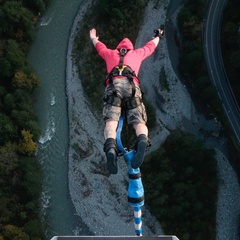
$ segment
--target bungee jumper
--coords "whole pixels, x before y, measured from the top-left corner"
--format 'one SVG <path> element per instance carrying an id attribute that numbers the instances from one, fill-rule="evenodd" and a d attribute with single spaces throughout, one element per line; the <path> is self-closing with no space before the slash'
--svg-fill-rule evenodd
<path id="1" fill-rule="evenodd" d="M 140 87 L 140 82 L 137 76 L 141 65 L 142 61 L 151 55 L 155 50 L 163 34 L 163 30 L 159 29 L 154 31 L 155 35 L 153 39 L 146 43 L 142 48 L 134 49 L 132 42 L 128 38 L 124 38 L 117 46 L 116 49 L 109 49 L 104 43 L 100 41 L 94 28 L 90 30 L 90 38 L 98 53 L 105 61 L 108 75 L 105 82 L 105 89 L 103 111 L 103 118 L 105 122 L 104 135 L 105 142 L 104 145 L 104 150 L 107 160 L 107 169 L 110 174 L 116 174 L 118 171 L 117 162 L 118 148 L 116 142 L 116 133 L 123 108 L 126 112 L 126 120 L 128 125 L 132 125 L 135 131 L 137 137 L 136 142 L 136 151 L 130 163 L 132 169 L 137 169 L 142 165 L 146 150 L 149 144 L 148 133 L 148 129 L 146 125 L 147 117 L 145 107 L 142 101 L 142 93 Z"/>
<path id="2" fill-rule="evenodd" d="M 163 30 L 160 29 L 154 30 L 155 35 L 154 39 L 150 41 L 141 48 L 134 50 L 132 44 L 129 39 L 123 39 L 119 44 L 116 50 L 111 50 L 98 40 L 95 28 L 90 31 L 90 37 L 99 54 L 106 60 L 108 72 L 108 76 L 106 80 L 106 84 L 103 113 L 106 124 L 104 132 L 105 140 L 104 148 L 107 158 L 107 165 L 108 171 L 112 174 L 117 174 L 117 164 L 116 159 L 120 152 L 124 157 L 128 166 L 129 183 L 128 188 L 128 202 L 133 207 L 135 234 L 145 240 L 153 240 L 157 239 L 168 240 L 179 240 L 176 236 L 159 235 L 152 237 L 142 237 L 142 213 L 141 208 L 144 204 L 144 190 L 141 178 L 140 165 L 142 164 L 144 156 L 148 143 L 148 131 L 146 125 L 146 115 L 145 108 L 142 102 L 142 97 L 139 85 L 140 85 L 137 75 L 141 63 L 144 59 L 152 54 L 159 42 L 159 40 L 163 35 Z M 122 129 L 125 119 L 127 116 L 127 122 L 133 124 L 138 140 L 136 149 L 128 149 L 124 147 L 121 141 L 121 135 Z M 74 239 L 78 240 L 97 239 L 101 240 L 112 239 L 124 239 L 135 240 L 137 236 L 55 236 L 50 240 L 70 240 Z M 125 62 L 123 60 L 127 52 L 136 51 L 135 53 L 130 54 L 130 58 Z M 118 65 L 115 64 L 119 61 Z M 134 62 L 135 57 L 136 61 Z"/>

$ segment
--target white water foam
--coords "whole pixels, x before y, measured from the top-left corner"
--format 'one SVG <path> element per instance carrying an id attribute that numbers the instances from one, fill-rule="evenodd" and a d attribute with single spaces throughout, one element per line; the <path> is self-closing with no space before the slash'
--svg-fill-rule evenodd
<path id="1" fill-rule="evenodd" d="M 40 27 L 41 26 L 47 26 L 50 22 L 52 18 L 50 17 L 45 17 L 41 19 Z"/>
<path id="2" fill-rule="evenodd" d="M 38 141 L 39 141 L 40 145 L 41 143 L 42 145 L 51 140 L 54 135 L 55 131 L 56 131 L 55 120 L 54 116 L 52 116 L 49 124 L 48 125 L 48 126 L 43 136 L 40 137 Z"/>
<path id="3" fill-rule="evenodd" d="M 54 93 L 51 93 L 51 106 L 55 105 L 56 101 L 56 98 Z"/>
<path id="4" fill-rule="evenodd" d="M 49 206 L 50 202 L 51 196 L 50 192 L 46 190 L 47 191 L 43 191 L 41 195 L 42 211 L 42 215 L 45 216 L 47 212 L 48 211 L 46 211 Z"/>

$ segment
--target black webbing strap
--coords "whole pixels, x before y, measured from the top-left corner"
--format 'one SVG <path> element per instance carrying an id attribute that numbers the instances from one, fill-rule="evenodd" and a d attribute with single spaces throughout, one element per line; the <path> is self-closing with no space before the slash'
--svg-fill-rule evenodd
<path id="1" fill-rule="evenodd" d="M 135 97 L 124 99 L 122 99 L 116 95 L 110 95 L 104 98 L 104 102 L 105 102 L 113 106 L 121 107 L 126 109 L 129 110 L 133 109 L 137 107 L 142 103 L 142 99 L 139 97 Z"/>
<path id="2" fill-rule="evenodd" d="M 122 75 L 127 77 L 132 87 L 132 97 L 136 96 L 135 95 L 136 90 L 135 87 L 135 83 L 134 85 L 132 74 L 129 72 L 132 72 L 132 69 L 130 67 L 126 67 L 127 72 L 122 74 Z M 120 58 L 119 63 L 119 70 L 120 70 L 124 72 L 125 68 L 122 70 L 123 66 L 123 64 L 124 58 L 128 51 L 127 49 L 123 48 L 121 49 L 119 49 Z"/>
<path id="3" fill-rule="evenodd" d="M 141 178 L 141 173 L 139 172 L 140 173 L 133 174 L 129 174 L 129 179 L 136 179 Z"/>
<path id="4" fill-rule="evenodd" d="M 128 66 L 124 66 L 123 64 L 125 55 L 127 54 L 128 50 L 124 48 L 120 49 L 119 50 L 120 58 L 118 66 L 114 67 L 109 74 L 106 79 L 106 80 L 109 79 L 109 84 L 111 85 L 113 92 L 116 92 L 115 89 L 113 82 L 113 77 L 122 76 L 126 76 L 128 79 L 132 87 L 132 97 L 136 96 L 135 95 L 136 89 L 133 79 L 133 75 L 135 78 L 136 76 L 133 70 Z"/>
<path id="5" fill-rule="evenodd" d="M 124 49 L 119 49 L 120 58 L 118 68 L 119 70 L 123 71 L 123 61 L 125 56 L 127 52 L 127 49 L 123 48 Z M 113 69 L 109 75 L 109 82 L 110 84 L 114 94 L 116 94 L 116 92 L 113 82 L 113 76 L 116 74 L 116 76 L 118 75 L 116 72 L 115 74 L 113 73 L 114 69 Z"/>
<path id="6" fill-rule="evenodd" d="M 137 198 L 133 198 L 128 196 L 128 202 L 133 203 L 139 203 L 143 201 L 144 200 L 144 196 Z"/>
<path id="7" fill-rule="evenodd" d="M 123 61 L 126 54 L 127 54 L 128 50 L 124 48 L 120 49 L 119 50 L 120 57 L 119 64 L 120 65 L 118 65 L 121 70 L 123 66 Z"/>

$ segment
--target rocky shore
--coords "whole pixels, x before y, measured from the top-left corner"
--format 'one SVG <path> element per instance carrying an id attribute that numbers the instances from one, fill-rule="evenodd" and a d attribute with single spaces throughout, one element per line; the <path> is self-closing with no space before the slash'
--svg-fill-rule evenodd
<path id="1" fill-rule="evenodd" d="M 74 36 L 77 26 L 87 9 L 91 7 L 95 0 L 91 0 L 84 3 L 81 7 L 73 25 L 68 47 L 66 74 L 66 88 L 68 99 L 69 133 L 69 188 L 71 198 L 77 213 L 86 224 L 94 235 L 134 235 L 133 216 L 133 212 L 132 208 L 127 201 L 127 188 L 128 182 L 127 167 L 123 159 L 119 159 L 119 171 L 117 175 L 109 175 L 105 168 L 105 158 L 103 150 L 103 126 L 102 116 L 95 115 L 91 110 L 90 104 L 84 94 L 76 67 L 73 63 L 71 56 Z M 166 40 L 164 36 L 155 53 L 144 62 L 139 75 L 146 97 L 156 109 L 157 119 L 157 128 L 149 134 L 152 142 L 151 150 L 155 150 L 166 138 L 169 134 L 170 130 L 178 128 L 185 130 L 187 125 L 191 124 L 196 127 L 199 123 L 199 119 L 196 110 L 187 90 L 176 75 L 173 69 L 169 58 Z M 146 8 L 144 21 L 136 42 L 135 47 L 140 47 L 150 40 L 155 27 L 165 23 L 167 5 L 169 1 L 164 1 L 164 4 L 155 5 L 153 1 L 149 1 L 148 7 Z M 143 207 L 143 229 L 144 235 L 154 235 L 163 233 L 160 225 L 151 214 L 147 207 Z M 161 88 L 159 77 L 161 69 L 164 69 L 169 90 Z M 218 221 L 218 227 L 223 227 L 222 216 L 219 211 L 225 211 L 227 206 L 225 205 L 218 209 L 218 216 L 222 217 Z M 224 166 L 223 160 L 220 166 Z"/>

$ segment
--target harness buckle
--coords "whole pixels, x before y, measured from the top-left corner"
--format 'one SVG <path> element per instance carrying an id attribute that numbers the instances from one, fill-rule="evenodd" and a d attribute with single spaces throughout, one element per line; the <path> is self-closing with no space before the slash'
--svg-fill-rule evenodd
<path id="1" fill-rule="evenodd" d="M 128 66 L 121 66 L 123 67 L 118 66 L 114 67 L 118 69 L 118 75 L 120 76 L 124 75 L 123 74 L 124 69 Z"/>
<path id="2" fill-rule="evenodd" d="M 125 56 L 128 50 L 125 48 L 121 48 L 120 50 L 119 48 L 119 52 L 121 56 Z"/>

